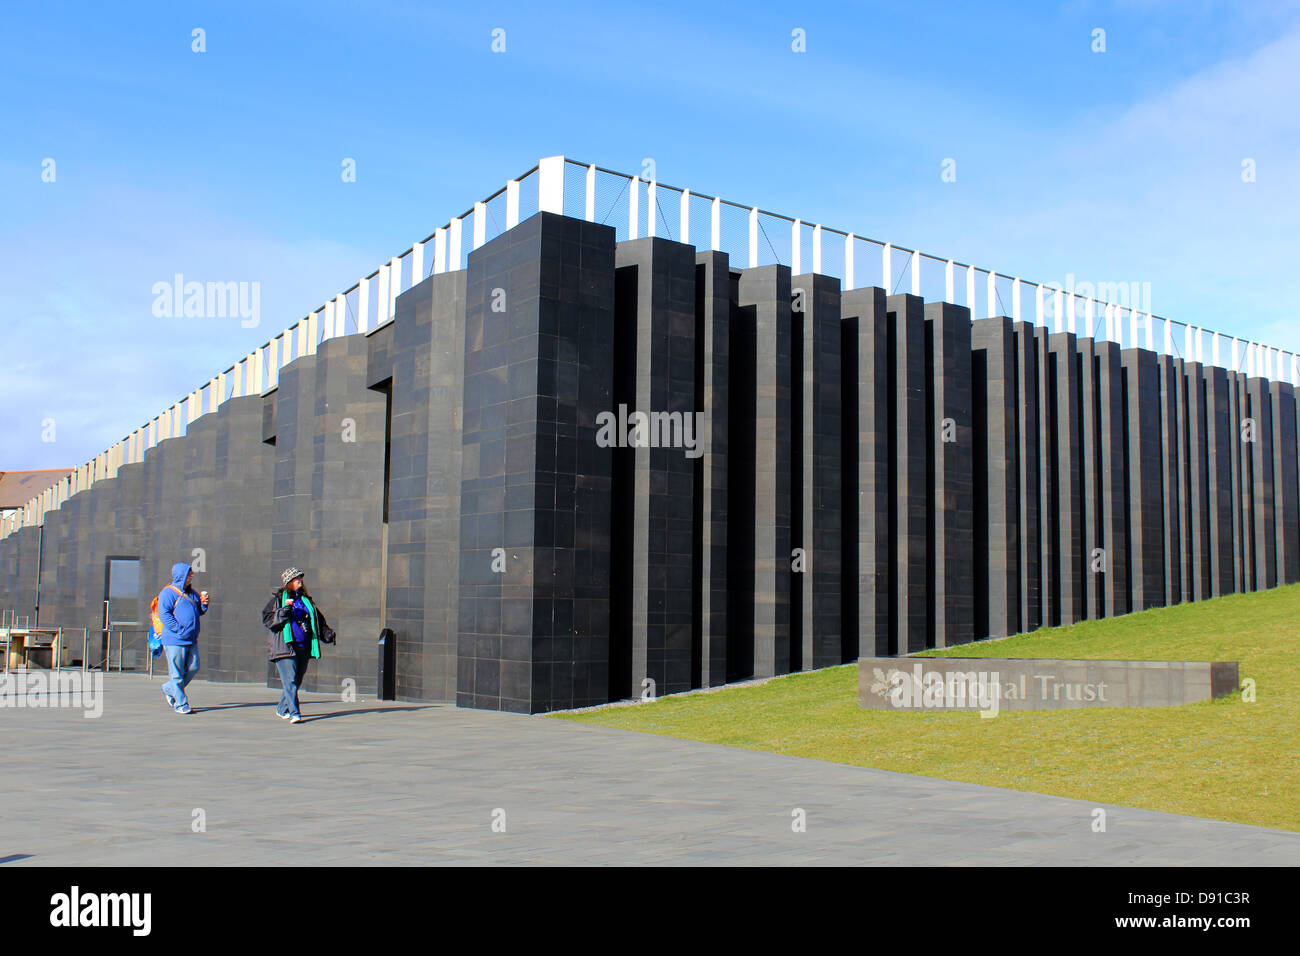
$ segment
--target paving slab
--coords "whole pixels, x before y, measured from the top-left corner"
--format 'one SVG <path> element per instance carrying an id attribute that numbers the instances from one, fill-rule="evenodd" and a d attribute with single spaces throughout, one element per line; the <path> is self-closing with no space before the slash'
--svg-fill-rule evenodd
<path id="1" fill-rule="evenodd" d="M 0 787 L 0 858 L 6 867 L 52 865 L 674 864 L 1143 865 L 1294 865 L 1300 861 L 1300 834 L 1108 805 L 1106 833 L 1092 832 L 1093 803 L 519 715 L 426 704 L 303 695 L 304 722 L 293 726 L 273 715 L 278 693 L 261 685 L 195 682 L 189 692 L 197 712 L 184 718 L 166 708 L 157 678 L 114 674 L 105 678 L 103 716 L 88 720 L 77 708 L 7 709 L 0 712 L 4 741 Z M 806 832 L 791 829 L 796 807 L 806 812 Z M 493 831 L 494 811 L 504 811 L 504 832 Z M 200 809 L 207 829 L 192 828 Z"/>

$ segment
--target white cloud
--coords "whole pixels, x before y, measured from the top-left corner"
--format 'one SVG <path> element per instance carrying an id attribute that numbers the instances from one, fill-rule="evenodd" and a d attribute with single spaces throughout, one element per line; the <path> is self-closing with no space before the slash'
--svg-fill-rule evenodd
<path id="1" fill-rule="evenodd" d="M 967 175 L 962 190 L 934 196 L 911 212 L 943 245 L 926 251 L 972 257 L 978 264 L 1039 281 L 1061 280 L 1067 272 L 1091 280 L 1152 282 L 1155 312 L 1179 320 L 1245 336 L 1281 335 L 1269 344 L 1299 349 L 1294 224 L 1300 189 L 1300 115 L 1293 106 L 1300 98 L 1300 31 L 1292 31 L 1243 57 L 1215 65 L 1119 111 L 1093 110 L 1069 125 L 1042 129 L 1040 151 L 1008 155 L 1003 168 L 987 174 L 1002 187 L 990 197 L 976 176 Z M 1249 157 L 1257 163 L 1257 182 L 1241 181 L 1241 159 Z"/>

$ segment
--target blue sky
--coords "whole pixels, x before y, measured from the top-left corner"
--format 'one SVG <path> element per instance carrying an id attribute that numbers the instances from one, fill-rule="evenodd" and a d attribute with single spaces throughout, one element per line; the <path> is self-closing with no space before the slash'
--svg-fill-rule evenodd
<path id="1" fill-rule="evenodd" d="M 896 3 L 419 4 L 291 3 L 6 4 L 0 14 L 0 287 L 3 291 L 4 360 L 0 363 L 0 470 L 78 465 L 545 155 L 561 154 L 634 173 L 651 157 L 662 181 L 1033 279 L 1150 282 L 1155 313 L 1299 350 L 1297 225 L 1300 202 L 1300 4 L 1132 1 L 984 5 Z M 262 323 L 245 329 L 237 319 L 155 318 L 152 285 L 178 273 L 202 281 L 259 281 Z M 343 158 L 356 159 L 356 183 L 340 180 Z M 206 53 L 191 52 L 192 29 L 205 30 Z M 506 53 L 491 52 L 493 29 L 505 29 Z M 806 32 L 806 53 L 790 50 L 795 28 Z M 956 182 L 942 182 L 942 162 L 956 160 Z M 1255 160 L 1256 182 L 1241 181 L 1244 158 Z M 41 182 L 44 159 L 55 159 L 56 181 Z M 1105 29 L 1105 53 L 1091 50 L 1096 29 Z"/>

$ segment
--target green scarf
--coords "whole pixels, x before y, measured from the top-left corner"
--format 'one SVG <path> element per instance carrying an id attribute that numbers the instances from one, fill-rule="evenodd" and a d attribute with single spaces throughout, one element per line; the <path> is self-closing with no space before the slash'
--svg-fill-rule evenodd
<path id="1" fill-rule="evenodd" d="M 311 636 L 311 647 L 310 658 L 319 659 L 320 655 L 315 623 L 315 609 L 307 595 L 303 594 L 302 599 L 308 611 L 307 629 Z M 292 622 L 283 629 L 285 644 L 293 643 L 293 637 Z M 286 589 L 282 594 L 282 607 L 292 603 L 292 599 Z"/>

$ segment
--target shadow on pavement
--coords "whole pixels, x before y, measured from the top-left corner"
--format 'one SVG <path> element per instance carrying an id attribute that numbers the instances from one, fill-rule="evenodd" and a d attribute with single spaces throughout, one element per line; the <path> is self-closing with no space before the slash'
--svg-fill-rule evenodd
<path id="1" fill-rule="evenodd" d="M 305 723 L 339 717 L 375 713 L 408 712 L 416 712 L 428 709 L 437 709 L 444 705 L 430 704 L 429 705 L 380 707 L 359 709 L 322 714 L 304 715 L 301 722 Z"/>
<path id="2" fill-rule="evenodd" d="M 431 703 L 422 705 L 394 706 L 380 706 L 317 714 L 304 714 L 302 723 L 337 717 L 377 713 L 404 712 L 416 712 L 428 709 L 440 709 L 449 705 Z M 230 702 L 208 705 L 192 705 L 196 714 L 233 709 L 250 708 L 273 708 L 277 706 L 278 698 L 264 701 L 242 702 Z M 318 702 L 304 701 L 304 705 L 309 706 Z"/>

